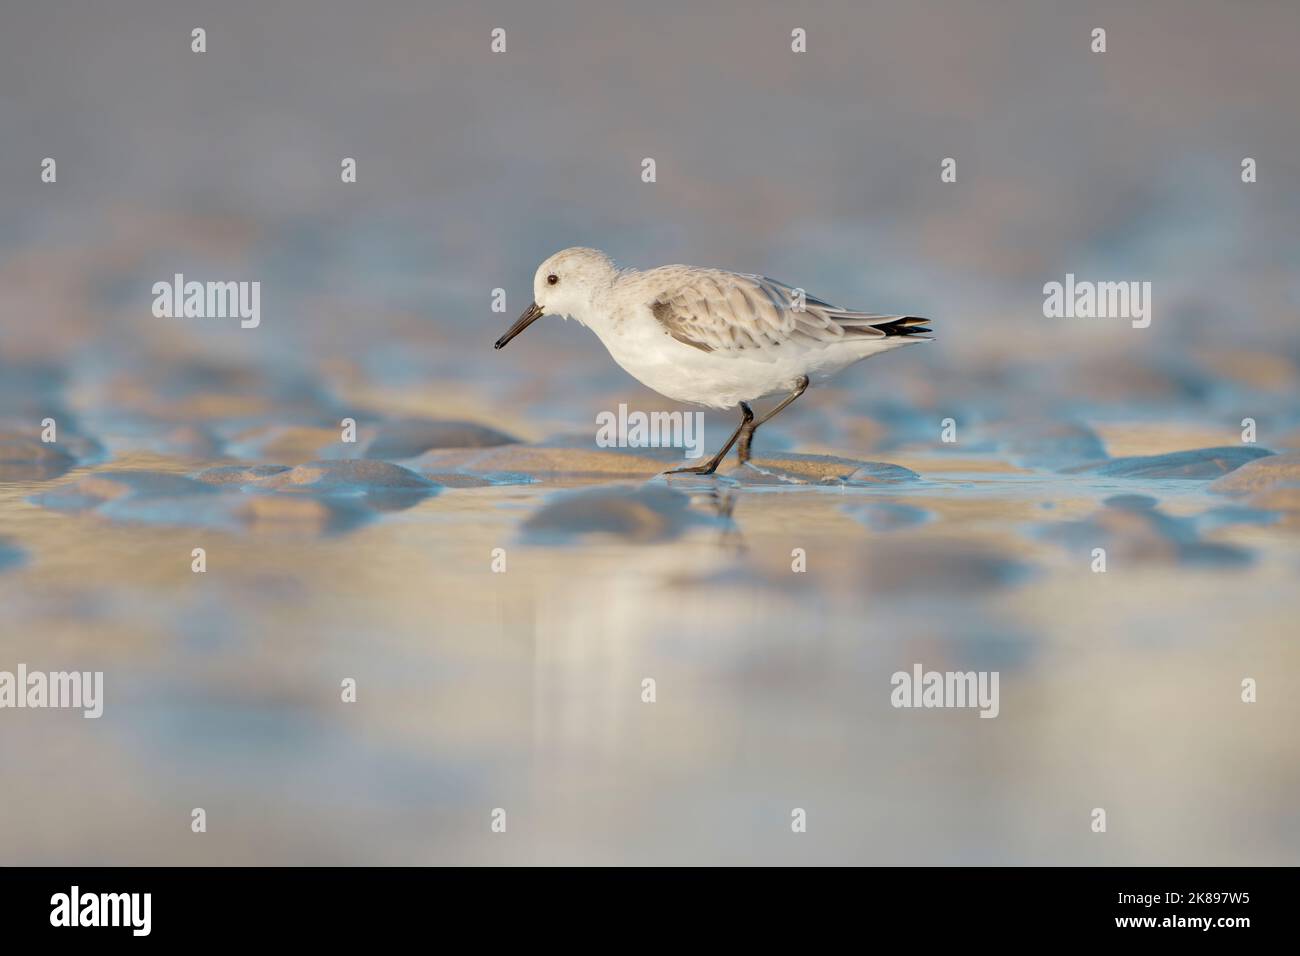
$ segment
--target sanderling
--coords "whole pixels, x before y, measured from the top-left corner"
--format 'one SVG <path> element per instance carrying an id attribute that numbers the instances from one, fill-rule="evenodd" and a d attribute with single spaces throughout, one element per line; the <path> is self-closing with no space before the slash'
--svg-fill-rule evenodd
<path id="1" fill-rule="evenodd" d="M 619 270 L 606 254 L 589 248 L 568 248 L 548 258 L 535 273 L 533 303 L 494 345 L 499 350 L 545 313 L 572 317 L 595 332 L 616 362 L 640 382 L 672 400 L 720 409 L 742 407 L 743 420 L 719 452 L 705 465 L 675 469 L 667 473 L 712 474 L 736 441 L 741 465 L 748 461 L 753 432 L 805 392 L 811 382 L 826 380 L 848 366 L 877 353 L 919 341 L 927 341 L 926 319 L 903 315 L 882 315 L 839 308 L 767 277 L 672 264 L 645 271 Z M 748 402 L 777 394 L 785 397 L 766 414 L 756 419 Z"/>

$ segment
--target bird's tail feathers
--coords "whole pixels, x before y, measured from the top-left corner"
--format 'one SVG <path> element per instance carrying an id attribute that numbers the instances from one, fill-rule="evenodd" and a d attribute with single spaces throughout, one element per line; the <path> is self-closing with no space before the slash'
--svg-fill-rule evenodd
<path id="1" fill-rule="evenodd" d="M 932 331 L 926 318 L 914 316 L 884 316 L 871 314 L 836 311 L 830 315 L 844 329 L 846 333 L 872 337 L 905 337 L 923 340 Z"/>

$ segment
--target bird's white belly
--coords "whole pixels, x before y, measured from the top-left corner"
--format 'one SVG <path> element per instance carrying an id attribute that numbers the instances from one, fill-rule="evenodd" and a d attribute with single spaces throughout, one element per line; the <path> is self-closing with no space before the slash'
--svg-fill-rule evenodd
<path id="1" fill-rule="evenodd" d="M 739 402 L 790 393 L 805 374 L 815 381 L 823 380 L 865 356 L 849 345 L 812 352 L 792 348 L 780 356 L 768 352 L 757 357 L 703 351 L 659 334 L 651 336 L 622 337 L 604 341 L 611 355 L 618 364 L 641 383 L 672 400 L 723 409 L 735 407 Z"/>

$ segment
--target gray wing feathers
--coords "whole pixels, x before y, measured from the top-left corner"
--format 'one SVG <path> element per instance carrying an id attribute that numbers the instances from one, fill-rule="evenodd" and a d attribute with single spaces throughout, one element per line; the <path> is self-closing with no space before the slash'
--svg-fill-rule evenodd
<path id="1" fill-rule="evenodd" d="M 910 316 L 891 316 L 840 309 L 787 285 L 765 277 L 717 271 L 665 267 L 664 283 L 657 283 L 658 293 L 649 304 L 655 318 L 674 339 L 706 352 L 766 351 L 788 345 L 820 348 L 833 343 L 928 332 L 924 319 Z"/>

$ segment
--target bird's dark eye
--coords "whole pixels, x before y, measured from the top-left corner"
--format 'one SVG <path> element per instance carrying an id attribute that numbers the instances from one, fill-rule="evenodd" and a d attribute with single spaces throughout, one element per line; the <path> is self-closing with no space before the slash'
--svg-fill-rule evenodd
<path id="1" fill-rule="evenodd" d="M 549 274 L 547 277 L 547 283 L 552 286 L 557 284 L 560 278 L 555 274 Z"/>

